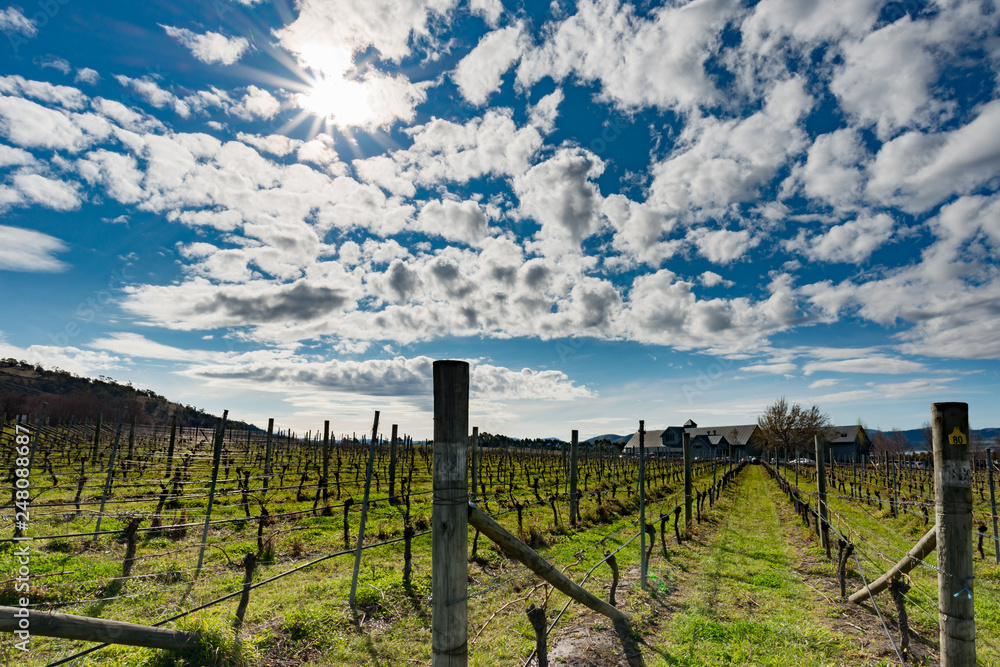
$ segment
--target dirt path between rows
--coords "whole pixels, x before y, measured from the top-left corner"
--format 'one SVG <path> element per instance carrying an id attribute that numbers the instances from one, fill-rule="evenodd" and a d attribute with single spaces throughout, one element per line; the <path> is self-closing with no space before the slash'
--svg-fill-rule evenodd
<path id="1" fill-rule="evenodd" d="M 841 602 L 834 569 L 815 545 L 773 481 L 757 466 L 750 466 L 698 525 L 693 526 L 691 539 L 680 545 L 668 542 L 668 557 L 664 559 L 659 542 L 649 567 L 654 594 L 639 591 L 637 567 L 626 570 L 619 588 L 619 606 L 633 618 L 633 633 L 617 631 L 606 618 L 590 613 L 579 615 L 571 625 L 555 628 L 549 639 L 549 664 L 573 667 L 627 667 L 665 665 L 783 665 L 790 667 L 825 665 L 851 667 L 897 664 L 896 655 L 878 617 L 871 608 Z M 933 648 L 926 638 L 913 637 L 911 664 L 938 665 Z M 895 641 L 899 632 L 890 625 Z"/>

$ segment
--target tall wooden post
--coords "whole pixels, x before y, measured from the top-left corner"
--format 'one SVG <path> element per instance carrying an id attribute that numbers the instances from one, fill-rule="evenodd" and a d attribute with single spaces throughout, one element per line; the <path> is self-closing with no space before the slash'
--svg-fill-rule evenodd
<path id="1" fill-rule="evenodd" d="M 200 574 L 203 563 L 204 553 L 208 535 L 213 504 L 221 457 L 223 442 L 225 435 L 225 428 L 229 410 L 225 410 L 222 417 L 218 421 L 215 437 L 213 457 L 213 467 L 208 500 L 198 561 L 194 578 L 197 579 Z"/>
<path id="2" fill-rule="evenodd" d="M 969 437 L 968 403 L 932 403 L 932 423 L 937 535 L 938 598 L 941 657 L 941 667 L 956 667 L 976 664 L 972 522 L 972 494 Z"/>
<path id="3" fill-rule="evenodd" d="M 99 448 L 102 426 L 102 415 L 99 411 L 97 419 L 94 436 L 93 446 L 91 456 L 91 460 L 92 464 L 96 464 Z"/>
<path id="4" fill-rule="evenodd" d="M 263 490 L 265 497 L 269 486 L 270 477 L 272 472 L 272 442 L 274 422 L 274 418 L 269 418 L 266 440 L 265 459 L 263 486 Z"/>
<path id="5" fill-rule="evenodd" d="M 466 454 L 468 436 L 469 364 L 463 361 L 439 360 L 433 363 L 434 409 L 432 540 L 432 667 L 466 667 L 468 660 L 467 634 L 468 527 L 468 499 Z"/>
<path id="6" fill-rule="evenodd" d="M 115 459 L 117 452 L 123 421 L 127 409 L 123 406 L 121 410 L 118 424 L 109 459 L 108 471 L 104 488 L 102 494 L 102 498 L 97 521 L 93 538 L 92 539 L 96 540 L 99 533 L 104 512 L 107 498 L 111 491 L 111 487 L 113 479 Z"/>
<path id="7" fill-rule="evenodd" d="M 366 520 L 369 501 L 375 451 L 375 446 L 378 439 L 378 425 L 380 412 L 375 410 L 371 441 L 369 445 L 369 452 L 366 470 L 366 477 L 358 537 L 356 547 L 354 568 L 349 600 L 350 607 L 354 608 L 356 600 L 356 593 L 360 567 L 366 524 Z M 345 513 L 345 529 L 347 524 Z"/>
<path id="8" fill-rule="evenodd" d="M 166 477 L 168 480 L 171 476 L 172 462 L 175 446 L 177 427 L 177 417 L 176 413 L 172 415 L 170 436 L 168 448 L 167 461 Z"/>
<path id="9" fill-rule="evenodd" d="M 647 571 L 648 565 L 646 555 L 645 488 L 645 469 L 644 420 L 640 420 L 639 425 L 639 455 L 638 482 L 640 537 L 640 584 L 643 591 L 646 587 L 647 581 Z M 576 431 L 573 432 L 575 437 Z"/>
<path id="10" fill-rule="evenodd" d="M 571 435 L 570 464 L 570 524 L 575 527 L 577 522 L 578 513 L 577 480 L 578 476 L 577 469 L 578 447 L 578 430 L 572 430 Z"/>
<path id="11" fill-rule="evenodd" d="M 398 428 L 398 424 L 392 424 L 391 432 L 389 464 L 388 474 L 389 478 L 389 493 L 390 503 L 395 502 L 395 484 L 396 468 L 397 448 Z"/>
<path id="12" fill-rule="evenodd" d="M 329 420 L 324 420 L 324 431 L 322 455 L 322 493 L 324 502 L 328 501 L 328 488 L 329 470 L 330 450 L 329 427 L 330 423 Z"/>
<path id="13" fill-rule="evenodd" d="M 825 444 L 822 436 L 818 435 L 814 437 L 817 471 L 818 493 L 818 507 L 820 526 L 819 532 L 823 548 L 826 548 L 829 537 L 828 531 L 822 529 L 822 525 L 828 521 L 827 502 L 827 483 L 825 467 Z"/>
<path id="14" fill-rule="evenodd" d="M 479 463 L 478 440 L 478 434 L 479 430 L 478 426 L 473 426 L 470 447 L 472 461 L 471 464 L 471 483 L 469 491 L 470 499 L 475 502 L 478 485 L 477 487 L 479 473 L 478 468 Z"/>
<path id="15" fill-rule="evenodd" d="M 690 438 L 690 433 L 684 432 L 682 436 L 683 463 L 684 465 L 684 500 L 685 526 L 689 525 L 692 520 L 692 456 Z"/>
<path id="16" fill-rule="evenodd" d="M 996 508 L 996 503 L 993 473 L 993 457 L 991 448 L 986 448 L 988 472 L 988 481 L 990 489 L 990 493 L 991 511 L 994 537 L 995 555 L 997 564 L 1000 564 L 1000 533 L 998 533 L 998 520 Z"/>

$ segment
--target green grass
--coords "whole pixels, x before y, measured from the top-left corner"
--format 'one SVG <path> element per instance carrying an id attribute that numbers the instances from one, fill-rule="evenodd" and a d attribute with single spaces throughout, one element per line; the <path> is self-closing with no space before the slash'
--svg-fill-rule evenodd
<path id="1" fill-rule="evenodd" d="M 831 524 L 855 543 L 865 578 L 869 581 L 881 575 L 900 559 L 925 533 L 934 520 L 934 508 L 930 506 L 930 523 L 925 526 L 923 518 L 916 512 L 901 512 L 894 518 L 887 499 L 888 492 L 882 489 L 883 507 L 852 499 L 831 488 L 828 492 L 828 503 L 831 510 Z M 986 559 L 980 559 L 977 552 L 974 556 L 975 588 L 975 605 L 978 665 L 1000 665 L 1000 643 L 996 639 L 1000 630 L 1000 570 L 991 554 L 991 541 L 988 537 L 984 544 Z M 937 588 L 936 553 L 932 552 L 925 560 L 926 564 L 914 568 L 909 575 L 913 588 L 907 596 L 909 624 L 924 635 L 936 641 L 938 633 L 936 604 Z M 800 472 L 799 488 L 813 496 L 812 505 L 816 506 L 817 485 L 813 477 Z M 895 609 L 887 593 L 878 597 L 881 612 L 891 620 L 895 619 Z M 863 586 L 862 578 L 852 558 L 849 569 L 852 592 Z M 852 479 L 849 466 L 844 475 L 847 480 Z M 787 477 L 794 484 L 794 469 Z M 973 497 L 979 501 L 978 493 Z"/>
<path id="2" fill-rule="evenodd" d="M 755 665 L 768 666 L 881 664 L 867 660 L 852 641 L 839 635 L 824 626 L 824 611 L 795 571 L 794 556 L 783 535 L 778 513 L 767 485 L 773 484 L 759 466 L 750 466 L 735 493 L 724 498 L 716 508 L 720 523 L 701 554 L 692 554 L 691 568 L 676 596 L 668 601 L 675 610 L 659 631 L 646 639 L 647 665 L 689 665 L 694 666 Z"/>

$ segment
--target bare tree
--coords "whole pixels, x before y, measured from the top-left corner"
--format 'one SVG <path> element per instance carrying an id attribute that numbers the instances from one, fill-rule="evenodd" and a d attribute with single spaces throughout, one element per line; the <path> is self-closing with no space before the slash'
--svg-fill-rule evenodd
<path id="1" fill-rule="evenodd" d="M 814 437 L 818 435 L 825 436 L 831 425 L 828 416 L 815 405 L 805 408 L 798 404 L 789 405 L 785 397 L 781 397 L 764 411 L 758 419 L 758 426 L 765 438 L 765 449 L 774 452 L 782 450 L 794 450 L 797 454 L 803 448 L 808 449 Z"/>
<path id="2" fill-rule="evenodd" d="M 889 431 L 878 430 L 872 440 L 872 453 L 876 455 L 891 454 L 899 454 L 904 453 L 909 443 L 903 432 L 899 428 L 894 428 Z"/>

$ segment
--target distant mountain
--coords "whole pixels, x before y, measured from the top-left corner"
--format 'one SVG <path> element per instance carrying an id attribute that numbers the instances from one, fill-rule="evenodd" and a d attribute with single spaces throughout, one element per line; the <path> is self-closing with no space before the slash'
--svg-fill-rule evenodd
<path id="1" fill-rule="evenodd" d="M 598 440 L 602 440 L 606 439 L 613 443 L 616 442 L 627 441 L 632 436 L 630 435 L 603 434 L 585 440 L 584 442 L 588 443 L 592 443 Z"/>
<path id="2" fill-rule="evenodd" d="M 987 427 L 980 429 L 973 429 L 972 436 L 974 445 L 976 441 L 978 435 L 982 447 L 999 447 L 997 439 L 1000 434 L 1000 427 Z M 930 446 L 926 443 L 922 429 L 915 429 L 903 430 L 902 433 L 910 443 L 913 449 L 917 451 L 928 451 Z M 870 429 L 868 434 L 873 435 L 879 431 L 875 429 Z"/>
<path id="3" fill-rule="evenodd" d="M 128 422 L 134 414 L 139 424 L 166 423 L 173 414 L 178 415 L 178 421 L 185 426 L 210 427 L 215 425 L 217 417 L 193 406 L 174 403 L 150 390 L 134 388 L 131 383 L 121 384 L 109 377 L 100 376 L 96 379 L 77 376 L 60 369 L 47 370 L 40 366 L 10 358 L 0 360 L 0 414 L 11 420 L 15 414 L 40 415 L 42 404 L 46 404 L 46 419 L 51 423 L 86 420 L 95 420 L 100 413 L 106 424 L 118 419 L 122 408 L 126 409 L 125 418 Z M 230 420 L 229 425 L 233 428 L 246 428 L 245 422 Z"/>

